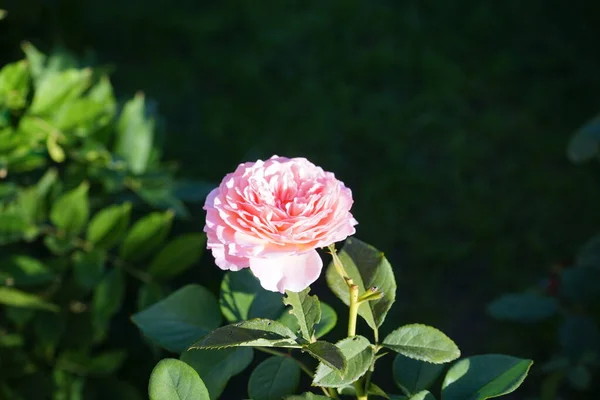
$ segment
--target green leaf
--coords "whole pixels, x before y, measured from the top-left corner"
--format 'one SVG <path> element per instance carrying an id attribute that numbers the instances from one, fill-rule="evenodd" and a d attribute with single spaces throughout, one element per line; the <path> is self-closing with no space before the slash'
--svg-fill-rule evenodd
<path id="1" fill-rule="evenodd" d="M 66 156 L 64 150 L 58 142 L 57 135 L 49 134 L 47 137 L 46 144 L 47 150 L 50 157 L 54 162 L 59 163 L 64 162 Z"/>
<path id="2" fill-rule="evenodd" d="M 92 301 L 92 313 L 95 332 L 95 338 L 98 340 L 102 339 L 106 333 L 106 330 L 113 316 L 121 307 L 125 293 L 125 279 L 122 270 L 114 268 L 106 274 L 94 291 Z"/>
<path id="3" fill-rule="evenodd" d="M 206 241 L 206 236 L 202 233 L 189 233 L 191 234 L 180 235 L 165 246 L 152 261 L 148 271 L 154 277 L 160 279 L 167 279 L 179 275 L 196 263 L 197 263 L 203 253 Z"/>
<path id="4" fill-rule="evenodd" d="M 47 310 L 55 312 L 59 310 L 57 306 L 48 302 L 42 298 L 38 296 L 18 290 L 13 288 L 0 286 L 0 304 L 21 308 Z"/>
<path id="5" fill-rule="evenodd" d="M 513 392 L 522 384 L 531 366 L 534 361 L 503 355 L 490 354 L 471 357 L 456 362 L 448 371 L 444 379 L 442 387 L 442 400 L 482 400 L 501 396 Z"/>
<path id="6" fill-rule="evenodd" d="M 320 338 L 324 336 L 332 330 L 336 326 L 337 322 L 337 315 L 334 309 L 326 303 L 320 302 L 321 310 L 321 319 L 315 327 L 315 337 Z"/>
<path id="7" fill-rule="evenodd" d="M 283 299 L 284 304 L 291 306 L 290 313 L 296 317 L 302 337 L 308 341 L 312 340 L 314 333 L 314 326 L 321 320 L 321 311 L 318 297 L 309 295 L 310 287 L 309 287 L 298 293 L 286 291 L 286 295 Z"/>
<path id="8" fill-rule="evenodd" d="M 407 357 L 432 363 L 437 364 L 447 363 L 460 357 L 460 350 L 453 341 L 440 331 L 432 327 L 419 324 L 409 324 L 395 330 L 386 337 L 383 342 L 384 346 Z"/>
<path id="9" fill-rule="evenodd" d="M 346 366 L 346 361 L 343 354 L 338 347 L 328 342 L 322 341 L 317 341 L 303 347 L 303 350 L 307 352 L 312 356 L 329 367 L 338 370 L 343 371 Z"/>
<path id="10" fill-rule="evenodd" d="M 253 350 L 249 348 L 229 348 L 231 349 L 211 350 L 192 350 L 182 353 L 180 359 L 195 369 L 201 378 L 205 383 L 211 398 L 216 399 L 220 397 L 228 382 L 232 377 L 239 374 L 249 366 L 253 359 Z"/>
<path id="11" fill-rule="evenodd" d="M 252 318 L 262 318 L 277 319 L 281 314 L 285 307 L 282 301 L 282 296 L 278 293 L 265 291 L 249 269 L 245 269 L 235 272 L 227 272 L 222 280 L 219 302 L 222 313 L 229 322 L 243 321 Z"/>
<path id="12" fill-rule="evenodd" d="M 296 335 L 287 327 L 275 321 L 264 319 L 254 319 L 230 325 L 224 326 L 212 332 L 191 346 L 192 349 L 215 349 L 239 346 L 280 347 L 284 347 L 299 348 Z"/>
<path id="13" fill-rule="evenodd" d="M 33 320 L 34 329 L 36 336 L 35 344 L 37 349 L 41 351 L 45 358 L 49 360 L 54 358 L 55 352 L 66 330 L 67 314 L 66 312 L 61 312 L 59 313 L 39 313 Z"/>
<path id="14" fill-rule="evenodd" d="M 34 224 L 44 222 L 47 218 L 47 198 L 50 191 L 53 187 L 58 177 L 58 173 L 56 169 L 52 168 L 47 171 L 34 186 L 33 186 L 20 190 L 17 202 L 19 209 L 29 223 Z"/>
<path id="15" fill-rule="evenodd" d="M 314 393 L 306 392 L 308 393 L 304 393 L 301 395 L 297 395 L 285 397 L 284 400 L 325 400 L 329 399 L 328 397 L 312 394 Z"/>
<path id="16" fill-rule="evenodd" d="M 76 282 L 83 288 L 88 290 L 94 288 L 102 279 L 105 273 L 106 257 L 106 252 L 96 250 L 88 253 L 78 251 L 73 254 L 73 274 Z"/>
<path id="17" fill-rule="evenodd" d="M 70 234 L 77 234 L 86 226 L 89 216 L 88 192 L 89 186 L 88 182 L 84 182 L 76 188 L 61 195 L 54 203 L 51 210 L 50 217 L 51 222 L 57 227 Z"/>
<path id="18" fill-rule="evenodd" d="M 259 364 L 251 374 L 248 385 L 248 394 L 254 400 L 279 400 L 284 396 L 292 394 L 296 389 L 300 380 L 300 369 L 294 360 L 288 357 L 273 356 L 268 358 Z"/>
<path id="19" fill-rule="evenodd" d="M 600 141 L 600 116 L 597 116 L 582 127 L 572 136 L 567 148 L 567 155 L 570 160 L 575 163 L 579 163 L 590 160 L 597 154 Z"/>
<path id="20" fill-rule="evenodd" d="M 495 300 L 488 306 L 487 311 L 492 317 L 497 319 L 527 323 L 532 322 L 537 322 L 550 317 L 558 311 L 558 300 L 553 297 L 548 297 L 532 292 L 523 292 L 525 293 L 506 294 Z"/>
<path id="21" fill-rule="evenodd" d="M 428 391 L 427 390 L 423 390 L 410 396 L 407 400 L 436 400 L 434 396 Z"/>
<path id="22" fill-rule="evenodd" d="M 6 10 L 2 9 L 0 9 L 0 20 L 1 20 L 5 19 L 7 14 Z"/>
<path id="23" fill-rule="evenodd" d="M 44 72 L 44 65 L 46 61 L 46 56 L 42 53 L 29 42 L 23 42 L 21 47 L 26 56 L 32 76 L 36 82 L 40 79 Z"/>
<path id="24" fill-rule="evenodd" d="M 93 217 L 87 229 L 87 240 L 97 247 L 105 249 L 109 249 L 118 244 L 123 238 L 127 230 L 129 224 L 131 209 L 131 203 L 123 203 L 125 204 L 111 206 L 101 210 Z"/>
<path id="25" fill-rule="evenodd" d="M 563 350 L 564 354 L 568 356 L 570 360 L 577 361 L 587 353 L 597 353 L 600 345 L 600 332 L 597 325 L 593 319 L 587 316 L 577 315 L 567 315 L 559 329 L 559 341 Z"/>
<path id="26" fill-rule="evenodd" d="M 0 106 L 3 105 L 10 109 L 20 109 L 26 106 L 29 89 L 29 79 L 30 79 L 28 67 L 26 61 L 19 61 L 19 62 L 8 64 L 0 70 Z"/>
<path id="27" fill-rule="evenodd" d="M 364 375 L 373 361 L 374 357 L 374 352 L 372 347 L 368 340 L 361 336 L 355 336 L 344 339 L 336 344 L 341 351 L 346 361 L 346 366 L 343 372 L 338 371 L 328 366 L 323 363 L 319 363 L 313 381 L 313 385 L 318 386 L 341 388 L 354 382 Z"/>
<path id="28" fill-rule="evenodd" d="M 393 365 L 393 375 L 396 382 L 400 387 L 405 389 L 408 393 L 415 393 L 429 388 L 444 370 L 444 366 L 417 360 L 398 354 L 395 359 Z"/>
<path id="29" fill-rule="evenodd" d="M 65 103 L 80 96 L 90 85 L 92 73 L 90 69 L 85 69 L 81 70 L 75 69 L 68 69 L 61 72 L 49 73 L 40 81 L 33 98 L 29 111 L 33 115 L 47 115 L 55 111 Z"/>
<path id="30" fill-rule="evenodd" d="M 162 347 L 170 351 L 179 353 L 187 350 L 194 341 L 210 332 L 222 323 L 217 301 L 212 293 L 202 286 L 193 284 L 185 286 L 159 302 L 144 310 L 132 316 L 132 320 L 146 336 Z"/>
<path id="31" fill-rule="evenodd" d="M 113 350 L 105 352 L 93 357 L 87 365 L 88 370 L 90 374 L 103 375 L 113 374 L 120 368 L 127 357 L 127 352 L 121 349 L 119 350 Z"/>
<path id="32" fill-rule="evenodd" d="M 359 308 L 359 314 L 374 331 L 384 323 L 385 317 L 395 300 L 396 284 L 392 268 L 382 252 L 367 244 L 354 238 L 349 238 L 338 255 L 348 275 L 359 288 L 360 294 L 373 287 L 384 293 L 381 299 L 362 303 Z M 332 262 L 329 266 L 326 273 L 327 283 L 332 290 L 345 304 L 349 306 L 349 293 L 347 285 L 343 278 L 338 274 Z"/>
<path id="33" fill-rule="evenodd" d="M 54 272 L 45 265 L 45 264 L 38 260 L 25 255 L 14 255 L 4 260 L 0 261 L 0 280 L 12 279 L 14 286 L 34 286 L 48 283 L 54 280 L 55 276 Z"/>
<path id="34" fill-rule="evenodd" d="M 19 214 L 9 213 L 0 211 L 0 245 L 4 245 L 22 240 L 34 227 L 29 223 L 23 215 Z"/>
<path id="35" fill-rule="evenodd" d="M 590 385 L 592 378 L 590 371 L 586 367 L 582 365 L 576 365 L 568 371 L 567 378 L 571 386 L 576 389 L 580 391 L 584 391 L 588 389 Z"/>
<path id="36" fill-rule="evenodd" d="M 117 123 L 117 136 L 114 152 L 124 159 L 134 174 L 140 174 L 145 172 L 151 156 L 154 137 L 154 127 L 155 123 L 153 119 L 147 119 L 145 115 L 145 102 L 143 94 L 139 93 L 131 100 L 125 104 L 121 115 Z"/>
<path id="37" fill-rule="evenodd" d="M 150 400 L 210 400 L 209 394 L 203 382 L 194 369 L 182 361 L 175 359 L 164 359 L 158 363 L 151 373 L 149 387 L 149 396 Z"/>
<path id="38" fill-rule="evenodd" d="M 173 217 L 173 213 L 169 211 L 163 213 L 155 212 L 148 215 L 136 222 L 128 233 L 120 249 L 120 255 L 122 259 L 133 261 L 140 261 L 156 251 L 164 240 L 170 231 Z"/>

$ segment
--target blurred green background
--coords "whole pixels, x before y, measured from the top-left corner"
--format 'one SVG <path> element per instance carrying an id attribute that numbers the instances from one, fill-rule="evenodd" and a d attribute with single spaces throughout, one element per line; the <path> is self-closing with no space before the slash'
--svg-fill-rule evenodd
<path id="1" fill-rule="evenodd" d="M 149 0 L 106 1 L 57 0 L 4 0 L 0 6 L 8 11 L 7 19 L 0 23 L 0 64 L 21 59 L 20 41 L 28 40 L 46 52 L 58 45 L 110 70 L 117 97 L 125 99 L 142 89 L 164 118 L 166 159 L 181 164 L 180 175 L 216 183 L 239 163 L 277 155 L 304 157 L 333 172 L 353 190 L 359 237 L 384 251 L 395 267 L 399 287 L 398 300 L 384 334 L 402 322 L 422 322 L 438 326 L 457 342 L 465 354 L 500 352 L 547 360 L 555 335 L 544 326 L 532 327 L 528 335 L 519 334 L 516 328 L 490 320 L 485 314 L 485 304 L 499 293 L 523 289 L 550 272 L 553 265 L 568 259 L 600 227 L 598 169 L 594 163 L 574 166 L 565 157 L 565 147 L 572 132 L 600 110 L 600 58 L 596 42 L 600 35 L 600 3 L 589 1 L 408 1 L 225 1 L 217 2 Z M 202 267 L 187 277 L 217 290 L 221 274 L 206 254 Z M 187 224 L 201 230 L 204 215 L 198 206 Z M 535 372 L 524 390 L 535 394 Z"/>

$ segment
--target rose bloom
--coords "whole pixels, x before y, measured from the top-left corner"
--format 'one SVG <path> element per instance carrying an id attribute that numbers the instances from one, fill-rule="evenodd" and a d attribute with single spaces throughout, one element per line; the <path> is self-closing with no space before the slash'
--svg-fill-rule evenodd
<path id="1" fill-rule="evenodd" d="M 235 271 L 249 267 L 266 290 L 283 292 L 287 291 L 299 292 L 306 288 L 319 277 L 322 267 L 322 261 L 315 249 L 325 247 L 354 234 L 357 222 L 349 211 L 353 203 L 351 191 L 330 172 L 326 172 L 304 158 L 289 158 L 274 156 L 268 160 L 240 164 L 234 172 L 226 175 L 221 184 L 208 195 L 204 207 L 207 212 L 205 231 L 207 235 L 207 247 L 211 250 L 217 264 L 221 269 Z"/>

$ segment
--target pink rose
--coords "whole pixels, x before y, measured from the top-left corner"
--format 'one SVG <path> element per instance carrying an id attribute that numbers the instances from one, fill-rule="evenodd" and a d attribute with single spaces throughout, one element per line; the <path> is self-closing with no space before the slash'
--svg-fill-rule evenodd
<path id="1" fill-rule="evenodd" d="M 351 191 L 330 172 L 326 172 L 304 158 L 289 158 L 274 156 L 269 160 L 240 164 L 234 172 L 226 175 L 221 184 L 208 195 L 204 207 L 207 212 L 206 224 L 204 230 L 207 234 L 207 247 L 211 250 L 217 265 L 222 269 L 235 271 L 249 267 L 265 289 L 272 291 L 302 291 L 319 277 L 322 267 L 322 261 L 315 249 L 325 247 L 354 234 L 357 222 L 349 212 L 353 202 Z"/>

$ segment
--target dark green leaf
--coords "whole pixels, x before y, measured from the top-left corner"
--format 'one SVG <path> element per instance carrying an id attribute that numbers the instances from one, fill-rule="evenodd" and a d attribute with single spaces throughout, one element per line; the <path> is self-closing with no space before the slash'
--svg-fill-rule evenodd
<path id="1" fill-rule="evenodd" d="M 228 382 L 232 377 L 240 373 L 249 366 L 253 359 L 253 350 L 249 348 L 228 348 L 230 349 L 212 350 L 192 350 L 182 353 L 180 359 L 193 367 L 205 383 L 211 398 L 216 399 L 220 397 Z"/>
<path id="2" fill-rule="evenodd" d="M 188 349 L 192 343 L 220 325 L 221 319 L 217 301 L 212 293 L 200 285 L 187 285 L 180 289 L 163 300 L 132 316 L 132 320 L 146 336 L 169 351 L 180 353 Z"/>
<path id="3" fill-rule="evenodd" d="M 124 159 L 133 173 L 138 174 L 145 172 L 151 156 L 154 137 L 154 120 L 145 118 L 145 102 L 143 94 L 139 93 L 131 100 L 125 104 L 121 115 L 117 123 L 117 134 L 114 152 Z"/>
<path id="4" fill-rule="evenodd" d="M 164 289 L 160 284 L 151 282 L 152 283 L 145 283 L 139 288 L 137 300 L 137 310 L 143 310 L 149 307 L 158 302 L 164 298 L 166 294 Z"/>
<path id="5" fill-rule="evenodd" d="M 521 359 L 509 356 L 492 354 L 475 356 L 460 360 L 453 365 L 446 374 L 442 387 L 442 400 L 482 400 L 500 396 L 513 392 L 522 384 L 533 362 L 529 360 Z"/>
<path id="6" fill-rule="evenodd" d="M 587 241 L 578 252 L 576 260 L 576 265 L 580 267 L 589 267 L 591 268 L 600 269 L 600 235 L 596 235 Z"/>
<path id="7" fill-rule="evenodd" d="M 338 347 L 328 342 L 322 341 L 317 341 L 303 347 L 303 349 L 315 358 L 329 367 L 335 369 L 342 371 L 346 368 L 346 361 L 344 356 Z"/>
<path id="8" fill-rule="evenodd" d="M 334 309 L 326 303 L 320 302 L 321 310 L 321 319 L 315 327 L 315 337 L 320 338 L 328 333 L 336 326 L 337 322 L 337 315 Z"/>
<path id="9" fill-rule="evenodd" d="M 45 264 L 38 260 L 25 255 L 14 255 L 6 259 L 0 261 L 0 280 L 11 280 L 15 286 L 32 286 L 44 284 L 51 282 L 55 277 L 54 272 L 45 265 Z"/>
<path id="10" fill-rule="evenodd" d="M 562 325 L 559 329 L 559 340 L 564 353 L 573 361 L 577 361 L 587 353 L 597 353 L 600 349 L 600 332 L 594 320 L 590 317 L 579 315 L 567 315 Z"/>
<path id="11" fill-rule="evenodd" d="M 50 215 L 50 220 L 55 226 L 64 231 L 71 234 L 77 234 L 84 228 L 88 220 L 89 214 L 88 195 L 89 183 L 84 182 L 76 188 L 60 196 L 53 204 Z"/>
<path id="12" fill-rule="evenodd" d="M 54 169 L 49 169 L 35 185 L 21 190 L 20 189 L 17 203 L 20 211 L 25 217 L 28 222 L 33 224 L 42 222 L 47 219 L 47 199 L 48 195 L 58 178 L 58 172 Z"/>
<path id="13" fill-rule="evenodd" d="M 386 337 L 383 342 L 383 346 L 411 358 L 436 364 L 447 363 L 460 357 L 460 351 L 454 342 L 443 333 L 435 328 L 429 326 L 418 324 L 409 324 L 395 330 Z"/>
<path id="14" fill-rule="evenodd" d="M 148 215 L 136 222 L 127 234 L 123 243 L 120 249 L 121 258 L 126 260 L 137 261 L 141 260 L 153 253 L 158 249 L 170 231 L 173 217 L 173 213 L 169 211 L 162 213 L 156 212 Z"/>
<path id="15" fill-rule="evenodd" d="M 584 265 L 566 268 L 561 271 L 560 278 L 560 285 L 559 287 L 560 295 L 574 302 L 590 302 L 596 300 L 600 295 L 600 268 L 589 265 Z"/>
<path id="16" fill-rule="evenodd" d="M 88 253 L 81 252 L 79 251 L 73 254 L 73 274 L 76 281 L 81 287 L 88 290 L 94 288 L 102 279 L 105 272 L 106 252 L 96 250 Z"/>
<path id="17" fill-rule="evenodd" d="M 205 234 L 199 233 L 192 233 L 179 236 L 166 245 L 153 260 L 149 268 L 148 272 L 156 278 L 163 279 L 171 278 L 180 274 L 196 263 L 200 258 L 203 252 L 205 246 L 206 238 Z"/>
<path id="18" fill-rule="evenodd" d="M 45 236 L 43 241 L 48 250 L 57 256 L 61 256 L 65 255 L 76 248 L 71 238 L 60 238 L 53 236 Z"/>
<path id="19" fill-rule="evenodd" d="M 594 157 L 597 153 L 600 142 L 600 116 L 598 116 L 579 129 L 572 137 L 568 145 L 567 154 L 570 160 L 575 163 L 587 161 Z"/>
<path id="20" fill-rule="evenodd" d="M 493 317 L 497 319 L 527 323 L 533 322 L 537 322 L 550 317 L 558 311 L 558 300 L 553 297 L 543 296 L 539 294 L 531 292 L 525 292 L 523 293 L 507 294 L 502 296 L 489 304 L 487 311 Z"/>
<path id="21" fill-rule="evenodd" d="M 0 211 L 0 245 L 17 242 L 23 239 L 34 227 L 30 225 L 23 215 L 19 214 L 9 213 Z"/>
<path id="22" fill-rule="evenodd" d="M 200 349 L 215 349 L 239 346 L 268 347 L 301 347 L 297 342 L 297 336 L 287 327 L 275 321 L 264 319 L 254 319 L 219 328 L 192 345 L 191 348 Z"/>
<path id="23" fill-rule="evenodd" d="M 55 312 L 59 310 L 57 306 L 48 302 L 42 298 L 33 294 L 27 293 L 13 288 L 0 286 L 0 304 L 22 308 L 46 310 Z"/>
<path id="24" fill-rule="evenodd" d="M 298 293 L 286 291 L 286 297 L 282 298 L 285 305 L 291 306 L 290 313 L 296 317 L 302 337 L 308 341 L 312 340 L 314 333 L 314 326 L 321 320 L 321 311 L 318 297 L 309 295 L 310 287 L 309 287 Z"/>
<path id="25" fill-rule="evenodd" d="M 407 400 L 435 400 L 435 398 L 429 391 L 425 390 L 423 390 L 410 396 Z"/>
<path id="26" fill-rule="evenodd" d="M 584 391 L 588 389 L 590 385 L 592 378 L 590 371 L 586 367 L 582 365 L 576 365 L 568 371 L 567 378 L 572 387 L 580 391 Z"/>
<path id="27" fill-rule="evenodd" d="M 374 353 L 372 346 L 367 339 L 361 336 L 355 336 L 344 339 L 336 344 L 341 351 L 346 361 L 346 366 L 343 372 L 338 371 L 322 363 L 319 363 L 313 381 L 313 385 L 319 386 L 340 388 L 348 385 L 354 382 L 364 375 L 373 361 Z"/>
<path id="28" fill-rule="evenodd" d="M 318 395 L 312 394 L 314 393 L 306 392 L 308 393 L 304 393 L 301 395 L 297 395 L 285 397 L 284 400 L 326 400 L 330 398 Z"/>
<path id="29" fill-rule="evenodd" d="M 248 394 L 254 400 L 279 400 L 284 396 L 292 394 L 296 389 L 299 383 L 300 377 L 300 369 L 294 360 L 288 357 L 273 356 L 268 358 L 259 364 L 251 374 L 248 385 Z"/>
<path id="30" fill-rule="evenodd" d="M 106 333 L 106 330 L 113 316 L 121 307 L 125 291 L 125 279 L 122 270 L 114 268 L 106 274 L 94 291 L 92 302 L 92 315 L 94 320 L 95 336 L 97 340 L 102 339 Z"/>
<path id="31" fill-rule="evenodd" d="M 150 377 L 149 390 L 149 400 L 210 400 L 208 392 L 203 382 L 194 369 L 182 361 L 174 359 L 164 359 L 157 364 Z"/>
<path id="32" fill-rule="evenodd" d="M 112 350 L 93 357 L 87 365 L 88 370 L 90 374 L 104 375 L 108 374 L 112 374 L 116 372 L 121 366 L 125 360 L 127 356 L 127 352 L 124 350 Z"/>
<path id="33" fill-rule="evenodd" d="M 244 321 L 250 318 L 265 318 L 274 319 L 278 318 L 284 308 L 282 297 L 279 293 L 269 292 L 262 289 L 258 281 L 254 276 L 249 269 L 245 269 L 235 272 L 227 272 L 222 280 L 219 302 L 221 310 L 226 319 L 230 322 Z"/>
<path id="34" fill-rule="evenodd" d="M 396 383 L 410 393 L 415 393 L 429 388 L 444 370 L 444 366 L 417 360 L 398 354 L 395 359 L 393 365 L 393 373 Z"/>
<path id="35" fill-rule="evenodd" d="M 111 206 L 99 211 L 92 219 L 87 229 L 87 240 L 95 246 L 102 248 L 109 249 L 118 244 L 124 236 L 127 230 L 129 223 L 131 208 L 131 203 L 123 203 L 125 204 Z"/>
<path id="36" fill-rule="evenodd" d="M 362 303 L 359 308 L 359 313 L 373 330 L 377 329 L 383 322 L 387 313 L 395 300 L 396 284 L 392 268 L 382 252 L 367 244 L 354 238 L 349 238 L 339 253 L 339 257 L 346 271 L 355 284 L 359 286 L 361 295 L 368 289 L 375 287 L 384 294 L 382 299 Z M 346 282 L 338 273 L 332 262 L 327 269 L 326 278 L 329 286 L 332 290 L 345 304 L 349 306 L 349 292 Z"/>

